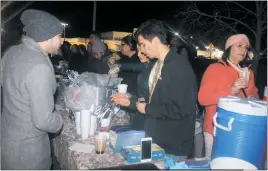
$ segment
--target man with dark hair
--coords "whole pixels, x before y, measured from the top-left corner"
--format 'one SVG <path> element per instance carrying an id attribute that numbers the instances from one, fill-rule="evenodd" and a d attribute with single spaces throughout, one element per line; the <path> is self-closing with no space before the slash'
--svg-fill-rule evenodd
<path id="1" fill-rule="evenodd" d="M 147 54 L 149 58 L 157 58 L 158 60 L 151 71 L 149 79 L 149 86 L 150 94 L 149 103 L 137 103 L 137 109 L 142 113 L 146 115 L 145 128 L 147 136 L 153 137 L 153 141 L 165 149 L 166 153 L 176 160 L 179 158 L 181 160 L 185 160 L 193 151 L 195 124 L 195 108 L 197 97 L 197 91 L 196 78 L 193 70 L 190 64 L 186 58 L 181 56 L 174 51 L 170 50 L 167 44 L 166 37 L 167 31 L 166 31 L 162 22 L 158 20 L 148 20 L 139 27 L 136 33 L 136 37 L 141 48 L 141 52 Z"/>

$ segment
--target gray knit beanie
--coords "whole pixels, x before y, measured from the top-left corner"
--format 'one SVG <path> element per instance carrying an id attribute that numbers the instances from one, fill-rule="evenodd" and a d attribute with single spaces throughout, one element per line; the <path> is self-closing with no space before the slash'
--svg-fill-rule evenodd
<path id="1" fill-rule="evenodd" d="M 30 10 L 25 10 L 22 14 L 20 19 L 24 26 L 23 30 L 26 32 L 26 36 L 30 37 L 36 41 L 37 42 L 42 42 L 50 39 L 63 31 L 63 27 L 60 21 L 54 16 L 44 11 L 39 10 L 29 9 Z"/>
<path id="2" fill-rule="evenodd" d="M 92 52 L 95 53 L 103 52 L 103 54 L 106 50 L 106 46 L 105 45 L 101 40 L 97 39 L 96 39 L 93 44 L 92 47 Z"/>

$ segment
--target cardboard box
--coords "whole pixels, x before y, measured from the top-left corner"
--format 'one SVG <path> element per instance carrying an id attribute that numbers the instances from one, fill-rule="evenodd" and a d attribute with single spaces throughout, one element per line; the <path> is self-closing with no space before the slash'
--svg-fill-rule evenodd
<path id="1" fill-rule="evenodd" d="M 121 154 L 129 163 L 133 163 L 140 162 L 140 153 L 141 149 L 140 145 L 137 145 L 133 146 L 129 146 L 123 147 Z M 165 157 L 165 153 L 164 149 L 159 146 L 158 145 L 153 143 L 152 146 L 152 160 L 157 160 L 164 159 Z"/>

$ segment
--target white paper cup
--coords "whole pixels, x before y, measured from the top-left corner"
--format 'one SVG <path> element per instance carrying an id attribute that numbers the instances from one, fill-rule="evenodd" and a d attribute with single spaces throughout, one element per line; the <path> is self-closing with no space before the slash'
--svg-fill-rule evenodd
<path id="1" fill-rule="evenodd" d="M 101 127 L 104 127 L 102 128 L 110 126 L 110 119 L 101 119 Z"/>
<path id="2" fill-rule="evenodd" d="M 95 133 L 97 126 L 97 117 L 93 115 L 91 115 L 91 117 L 90 124 L 91 122 L 90 127 L 89 135 L 93 136 Z"/>
<path id="3" fill-rule="evenodd" d="M 119 84 L 118 87 L 118 93 L 121 93 L 126 94 L 127 92 L 128 85 L 126 84 Z"/>
<path id="4" fill-rule="evenodd" d="M 249 68 L 241 68 L 241 70 L 239 72 L 239 77 L 241 78 L 245 78 L 245 84 L 248 85 L 250 73 L 248 69 Z"/>
<path id="5" fill-rule="evenodd" d="M 80 119 L 81 125 L 81 135 L 83 140 L 88 138 L 89 136 L 90 123 L 91 121 L 90 122 L 91 118 L 91 114 L 90 110 L 81 110 L 81 121 Z"/>
<path id="6" fill-rule="evenodd" d="M 81 116 L 80 112 L 75 112 L 75 118 L 76 128 L 77 134 L 79 134 L 80 136 L 81 132 L 81 121 L 80 123 L 81 119 L 81 118 L 80 114 Z"/>

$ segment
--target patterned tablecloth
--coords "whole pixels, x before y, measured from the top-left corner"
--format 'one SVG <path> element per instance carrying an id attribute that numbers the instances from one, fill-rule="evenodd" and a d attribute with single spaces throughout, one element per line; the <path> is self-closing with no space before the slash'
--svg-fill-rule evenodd
<path id="1" fill-rule="evenodd" d="M 94 145 L 93 136 L 86 140 L 82 140 L 80 135 L 76 134 L 75 125 L 70 121 L 68 113 L 62 111 L 62 115 L 64 120 L 64 124 L 63 129 L 60 135 L 53 139 L 53 147 L 55 155 L 60 163 L 61 169 L 67 170 L 88 169 L 93 169 L 111 167 L 122 165 L 129 165 L 119 153 L 114 153 L 112 149 L 108 145 L 106 148 L 104 154 L 100 155 L 96 154 L 94 149 L 90 154 L 86 153 L 82 153 L 69 150 L 68 148 L 76 143 L 89 144 Z M 157 161 L 153 163 L 160 169 L 164 168 L 164 161 Z"/>

